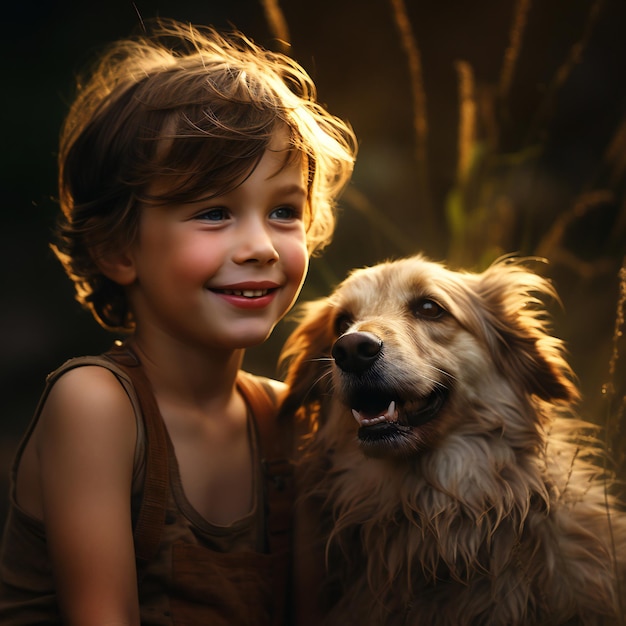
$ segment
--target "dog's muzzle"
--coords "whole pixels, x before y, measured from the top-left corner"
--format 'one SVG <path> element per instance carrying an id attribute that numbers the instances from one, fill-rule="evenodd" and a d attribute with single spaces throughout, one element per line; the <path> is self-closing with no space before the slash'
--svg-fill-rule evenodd
<path id="1" fill-rule="evenodd" d="M 362 331 L 344 333 L 335 341 L 331 353 L 336 365 L 351 381 L 345 398 L 359 427 L 358 437 L 362 444 L 366 445 L 369 452 L 376 453 L 378 449 L 394 448 L 408 436 L 424 427 L 437 417 L 449 397 L 448 385 L 438 384 L 425 396 L 414 396 L 402 390 L 388 387 L 376 365 L 384 357 L 383 340 L 373 333 Z"/>

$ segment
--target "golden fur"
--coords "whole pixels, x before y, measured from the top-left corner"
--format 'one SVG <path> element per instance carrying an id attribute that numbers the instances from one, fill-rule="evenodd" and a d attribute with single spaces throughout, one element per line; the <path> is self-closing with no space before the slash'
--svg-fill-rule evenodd
<path id="1" fill-rule="evenodd" d="M 514 626 L 520 624 L 624 624 L 622 601 L 626 556 L 626 519 L 609 494 L 611 486 L 590 425 L 577 420 L 572 412 L 578 393 L 560 341 L 549 334 L 544 298 L 557 296 L 549 282 L 512 259 L 501 260 L 482 273 L 456 272 L 418 256 L 354 271 L 330 297 L 311 303 L 283 353 L 290 390 L 281 411 L 286 416 L 295 412 L 311 426 L 301 465 L 301 495 L 309 510 L 315 511 L 314 526 L 327 561 L 326 623 L 342 625 Z"/>

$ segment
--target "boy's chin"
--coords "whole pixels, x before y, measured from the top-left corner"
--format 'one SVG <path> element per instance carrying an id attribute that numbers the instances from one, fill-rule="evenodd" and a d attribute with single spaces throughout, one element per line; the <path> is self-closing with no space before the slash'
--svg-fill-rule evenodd
<path id="1" fill-rule="evenodd" d="M 243 349 L 243 350 L 260 346 L 269 339 L 275 327 L 275 325 L 270 328 L 260 329 L 257 331 L 251 330 L 247 332 L 242 332 L 232 337 L 232 347 L 235 349 Z"/>

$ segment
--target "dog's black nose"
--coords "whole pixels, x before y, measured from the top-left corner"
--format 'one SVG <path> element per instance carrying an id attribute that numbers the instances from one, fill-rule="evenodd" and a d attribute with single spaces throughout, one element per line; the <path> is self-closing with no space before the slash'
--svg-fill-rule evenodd
<path id="1" fill-rule="evenodd" d="M 382 340 L 374 334 L 367 332 L 349 332 L 338 338 L 333 345 L 331 353 L 337 365 L 346 372 L 355 373 L 361 373 L 371 367 L 380 354 L 383 344 Z"/>

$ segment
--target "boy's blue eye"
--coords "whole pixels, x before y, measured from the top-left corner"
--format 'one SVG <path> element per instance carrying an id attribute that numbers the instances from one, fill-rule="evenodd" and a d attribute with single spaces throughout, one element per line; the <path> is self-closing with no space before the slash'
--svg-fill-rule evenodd
<path id="1" fill-rule="evenodd" d="M 226 209 L 222 208 L 212 208 L 214 209 L 209 209 L 202 212 L 197 215 L 196 219 L 207 221 L 221 221 L 227 219 L 228 213 Z"/>
<path id="2" fill-rule="evenodd" d="M 297 219 L 300 214 L 297 210 L 291 207 L 287 206 L 283 206 L 277 208 L 272 211 L 270 215 L 273 219 L 282 220 L 290 220 Z"/>

